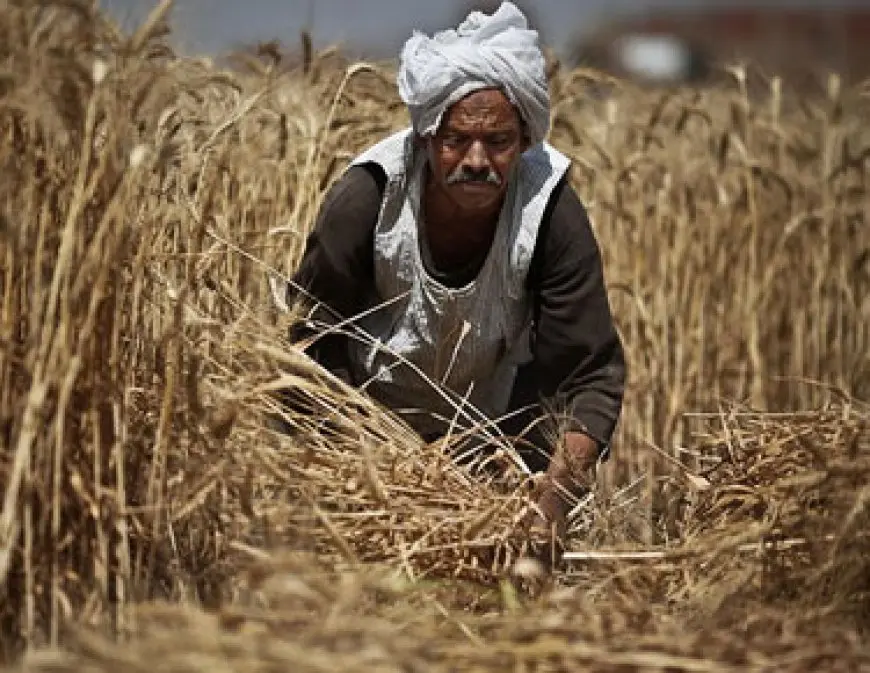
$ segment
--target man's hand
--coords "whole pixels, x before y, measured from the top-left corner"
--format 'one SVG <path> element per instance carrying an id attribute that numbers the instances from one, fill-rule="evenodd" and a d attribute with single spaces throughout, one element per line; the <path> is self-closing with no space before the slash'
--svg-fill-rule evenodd
<path id="1" fill-rule="evenodd" d="M 548 469 L 547 474 L 569 488 L 578 487 L 583 488 L 589 486 L 590 472 L 598 460 L 600 449 L 596 440 L 583 432 L 567 432 L 563 437 L 563 441 L 555 452 Z"/>
<path id="2" fill-rule="evenodd" d="M 545 473 L 538 485 L 534 504 L 526 519 L 526 547 L 525 554 L 539 562 L 548 572 L 560 562 L 564 549 L 564 540 L 567 524 L 567 516 L 571 508 L 569 502 Z"/>
<path id="3" fill-rule="evenodd" d="M 597 442 L 586 434 L 578 432 L 569 432 L 564 435 L 563 440 L 557 448 L 537 490 L 535 506 L 528 521 L 529 544 L 532 554 L 545 568 L 550 569 L 560 562 L 563 553 L 568 514 L 577 500 L 591 485 L 592 479 L 590 473 L 598 459 L 599 449 Z"/>

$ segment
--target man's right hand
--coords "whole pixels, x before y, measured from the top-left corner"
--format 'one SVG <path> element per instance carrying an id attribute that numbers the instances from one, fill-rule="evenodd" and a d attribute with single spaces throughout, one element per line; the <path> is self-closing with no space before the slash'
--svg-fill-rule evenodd
<path id="1" fill-rule="evenodd" d="M 526 519 L 527 553 L 542 564 L 545 570 L 550 571 L 561 562 L 565 547 L 565 537 L 567 529 L 567 518 L 573 506 L 584 493 L 588 491 L 594 478 L 592 472 L 600 449 L 592 438 L 582 433 L 567 433 L 556 450 L 545 474 L 541 475 L 536 487 L 534 505 Z"/>

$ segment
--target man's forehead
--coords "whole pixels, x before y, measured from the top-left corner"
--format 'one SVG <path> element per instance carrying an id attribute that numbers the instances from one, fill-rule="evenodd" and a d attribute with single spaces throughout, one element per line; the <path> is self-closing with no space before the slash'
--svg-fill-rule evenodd
<path id="1" fill-rule="evenodd" d="M 452 105 L 446 110 L 444 119 L 445 125 L 450 125 L 467 122 L 475 122 L 480 124 L 504 126 L 516 124 L 519 120 L 519 113 L 509 99 L 501 90 L 494 88 L 489 88 L 476 91 L 464 97 Z"/>

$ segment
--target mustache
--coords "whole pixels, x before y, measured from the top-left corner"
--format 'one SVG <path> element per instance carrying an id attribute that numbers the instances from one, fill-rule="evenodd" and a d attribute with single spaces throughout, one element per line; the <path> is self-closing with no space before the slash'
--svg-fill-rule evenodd
<path id="1" fill-rule="evenodd" d="M 473 183 L 490 184 L 496 186 L 501 186 L 502 180 L 498 173 L 491 169 L 487 169 L 475 170 L 460 166 L 448 175 L 445 182 L 449 185 L 468 183 Z"/>

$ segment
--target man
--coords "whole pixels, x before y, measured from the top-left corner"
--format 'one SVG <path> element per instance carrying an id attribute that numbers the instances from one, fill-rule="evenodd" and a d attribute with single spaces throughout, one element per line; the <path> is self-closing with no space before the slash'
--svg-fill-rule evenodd
<path id="1" fill-rule="evenodd" d="M 536 35 L 516 6 L 505 1 L 491 17 L 475 11 L 455 30 L 444 31 L 430 38 L 416 32 L 402 48 L 398 89 L 410 112 L 413 127 L 383 140 L 355 159 L 327 195 L 289 294 L 317 301 L 308 321 L 300 324 L 294 336 L 322 334 L 307 351 L 324 366 L 402 415 L 427 440 L 470 426 L 482 437 L 498 429 L 517 439 L 531 421 L 549 420 L 549 428 L 533 427 L 517 450 L 532 472 L 545 471 L 539 491 L 537 527 L 547 526 L 561 538 L 569 508 L 588 483 L 590 469 L 606 455 L 622 402 L 625 369 L 622 347 L 614 326 L 604 284 L 600 254 L 586 212 L 568 182 L 569 159 L 544 142 L 550 124 L 545 62 Z"/>

